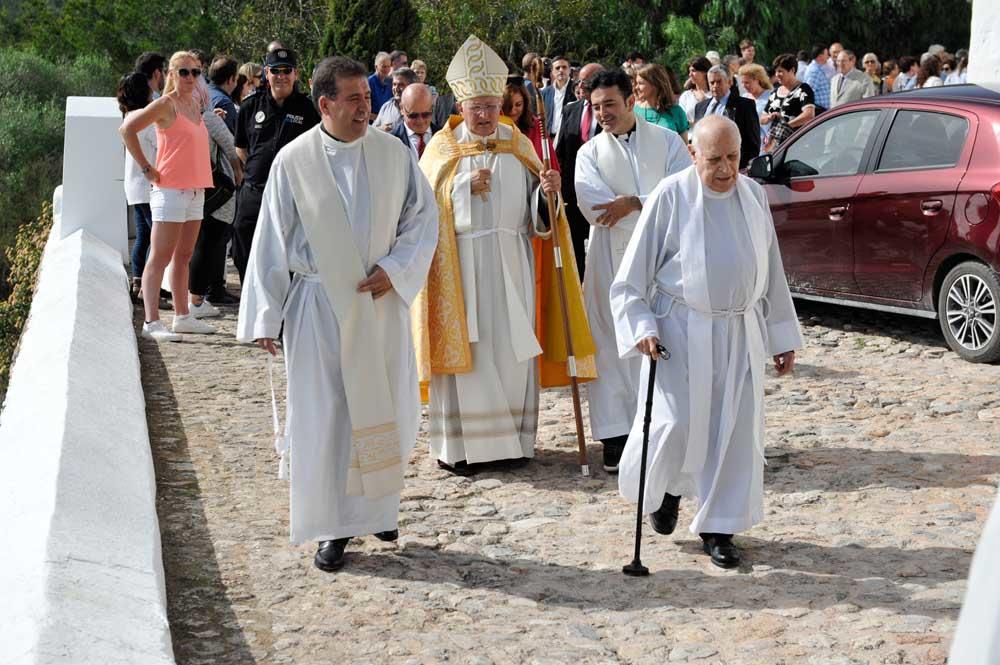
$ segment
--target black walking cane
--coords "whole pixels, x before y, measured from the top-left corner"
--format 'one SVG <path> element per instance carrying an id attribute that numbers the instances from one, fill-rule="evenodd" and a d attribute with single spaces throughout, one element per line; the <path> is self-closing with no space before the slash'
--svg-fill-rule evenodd
<path id="1" fill-rule="evenodd" d="M 639 495 L 638 500 L 636 521 L 634 558 L 631 563 L 623 566 L 622 570 L 625 575 L 638 577 L 649 575 L 649 570 L 642 564 L 640 556 L 645 484 L 649 437 L 656 372 L 657 355 L 664 360 L 669 359 L 670 355 L 666 348 L 661 345 L 657 345 L 657 354 L 650 357 L 649 375 L 643 427 L 642 455 L 640 469 Z"/>

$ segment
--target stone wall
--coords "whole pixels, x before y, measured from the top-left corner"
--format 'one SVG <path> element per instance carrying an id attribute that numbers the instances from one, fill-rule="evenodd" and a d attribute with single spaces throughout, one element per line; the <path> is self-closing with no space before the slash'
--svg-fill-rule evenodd
<path id="1" fill-rule="evenodd" d="M 0 663 L 97 665 L 134 664 L 166 665 L 174 663 L 168 622 L 155 499 L 156 493 L 130 299 L 120 253 L 84 229 L 62 238 L 61 207 L 57 191 L 54 226 L 41 264 L 37 290 L 15 365 L 0 422 L 0 530 L 4 543 L 0 561 Z"/>

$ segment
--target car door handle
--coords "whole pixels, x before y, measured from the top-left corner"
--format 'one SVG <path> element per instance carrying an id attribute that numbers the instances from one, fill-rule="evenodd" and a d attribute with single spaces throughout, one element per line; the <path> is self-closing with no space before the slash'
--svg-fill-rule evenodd
<path id="1" fill-rule="evenodd" d="M 832 221 L 841 221 L 844 217 L 848 211 L 849 207 L 847 204 L 842 206 L 835 206 L 830 208 L 829 213 L 829 219 Z"/>
<path id="2" fill-rule="evenodd" d="M 940 212 L 943 208 L 943 202 L 940 200 L 925 200 L 921 202 L 921 208 L 925 216 L 932 216 Z"/>

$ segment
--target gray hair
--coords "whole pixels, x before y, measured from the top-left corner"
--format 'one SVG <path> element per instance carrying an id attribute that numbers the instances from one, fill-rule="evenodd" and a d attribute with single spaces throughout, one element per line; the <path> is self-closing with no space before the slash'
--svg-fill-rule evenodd
<path id="1" fill-rule="evenodd" d="M 726 66 L 719 64 L 721 65 L 713 65 L 707 72 L 706 76 L 713 74 L 717 74 L 723 77 L 727 80 L 731 82 L 732 80 L 732 74 Z"/>
<path id="2" fill-rule="evenodd" d="M 385 61 L 390 60 L 390 55 L 386 52 L 382 51 L 375 54 L 374 63 L 377 67 L 379 63 Z"/>
<path id="3" fill-rule="evenodd" d="M 730 134 L 735 140 L 737 144 L 740 144 L 740 135 L 738 126 L 731 120 L 723 116 L 711 115 L 704 118 L 695 124 L 694 128 L 690 135 L 690 142 L 695 151 L 699 152 L 699 147 L 706 139 L 715 137 L 721 134 L 726 133 Z"/>
<path id="4" fill-rule="evenodd" d="M 740 56 L 732 54 L 728 54 L 723 57 L 721 63 L 724 67 L 730 68 L 734 63 L 739 65 L 741 60 Z"/>

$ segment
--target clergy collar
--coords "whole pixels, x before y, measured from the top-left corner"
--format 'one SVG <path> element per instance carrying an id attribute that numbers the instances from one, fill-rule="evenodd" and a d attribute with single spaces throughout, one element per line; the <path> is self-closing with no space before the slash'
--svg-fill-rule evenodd
<path id="1" fill-rule="evenodd" d="M 614 136 L 619 139 L 623 140 L 626 142 L 628 142 L 636 131 L 636 127 L 634 125 L 633 128 L 627 132 L 623 134 L 618 134 Z"/>
<path id="2" fill-rule="evenodd" d="M 324 144 L 330 147 L 339 149 L 357 147 L 367 135 L 367 128 L 365 135 L 353 141 L 345 141 L 336 137 L 329 133 L 320 122 L 319 127 Z"/>

